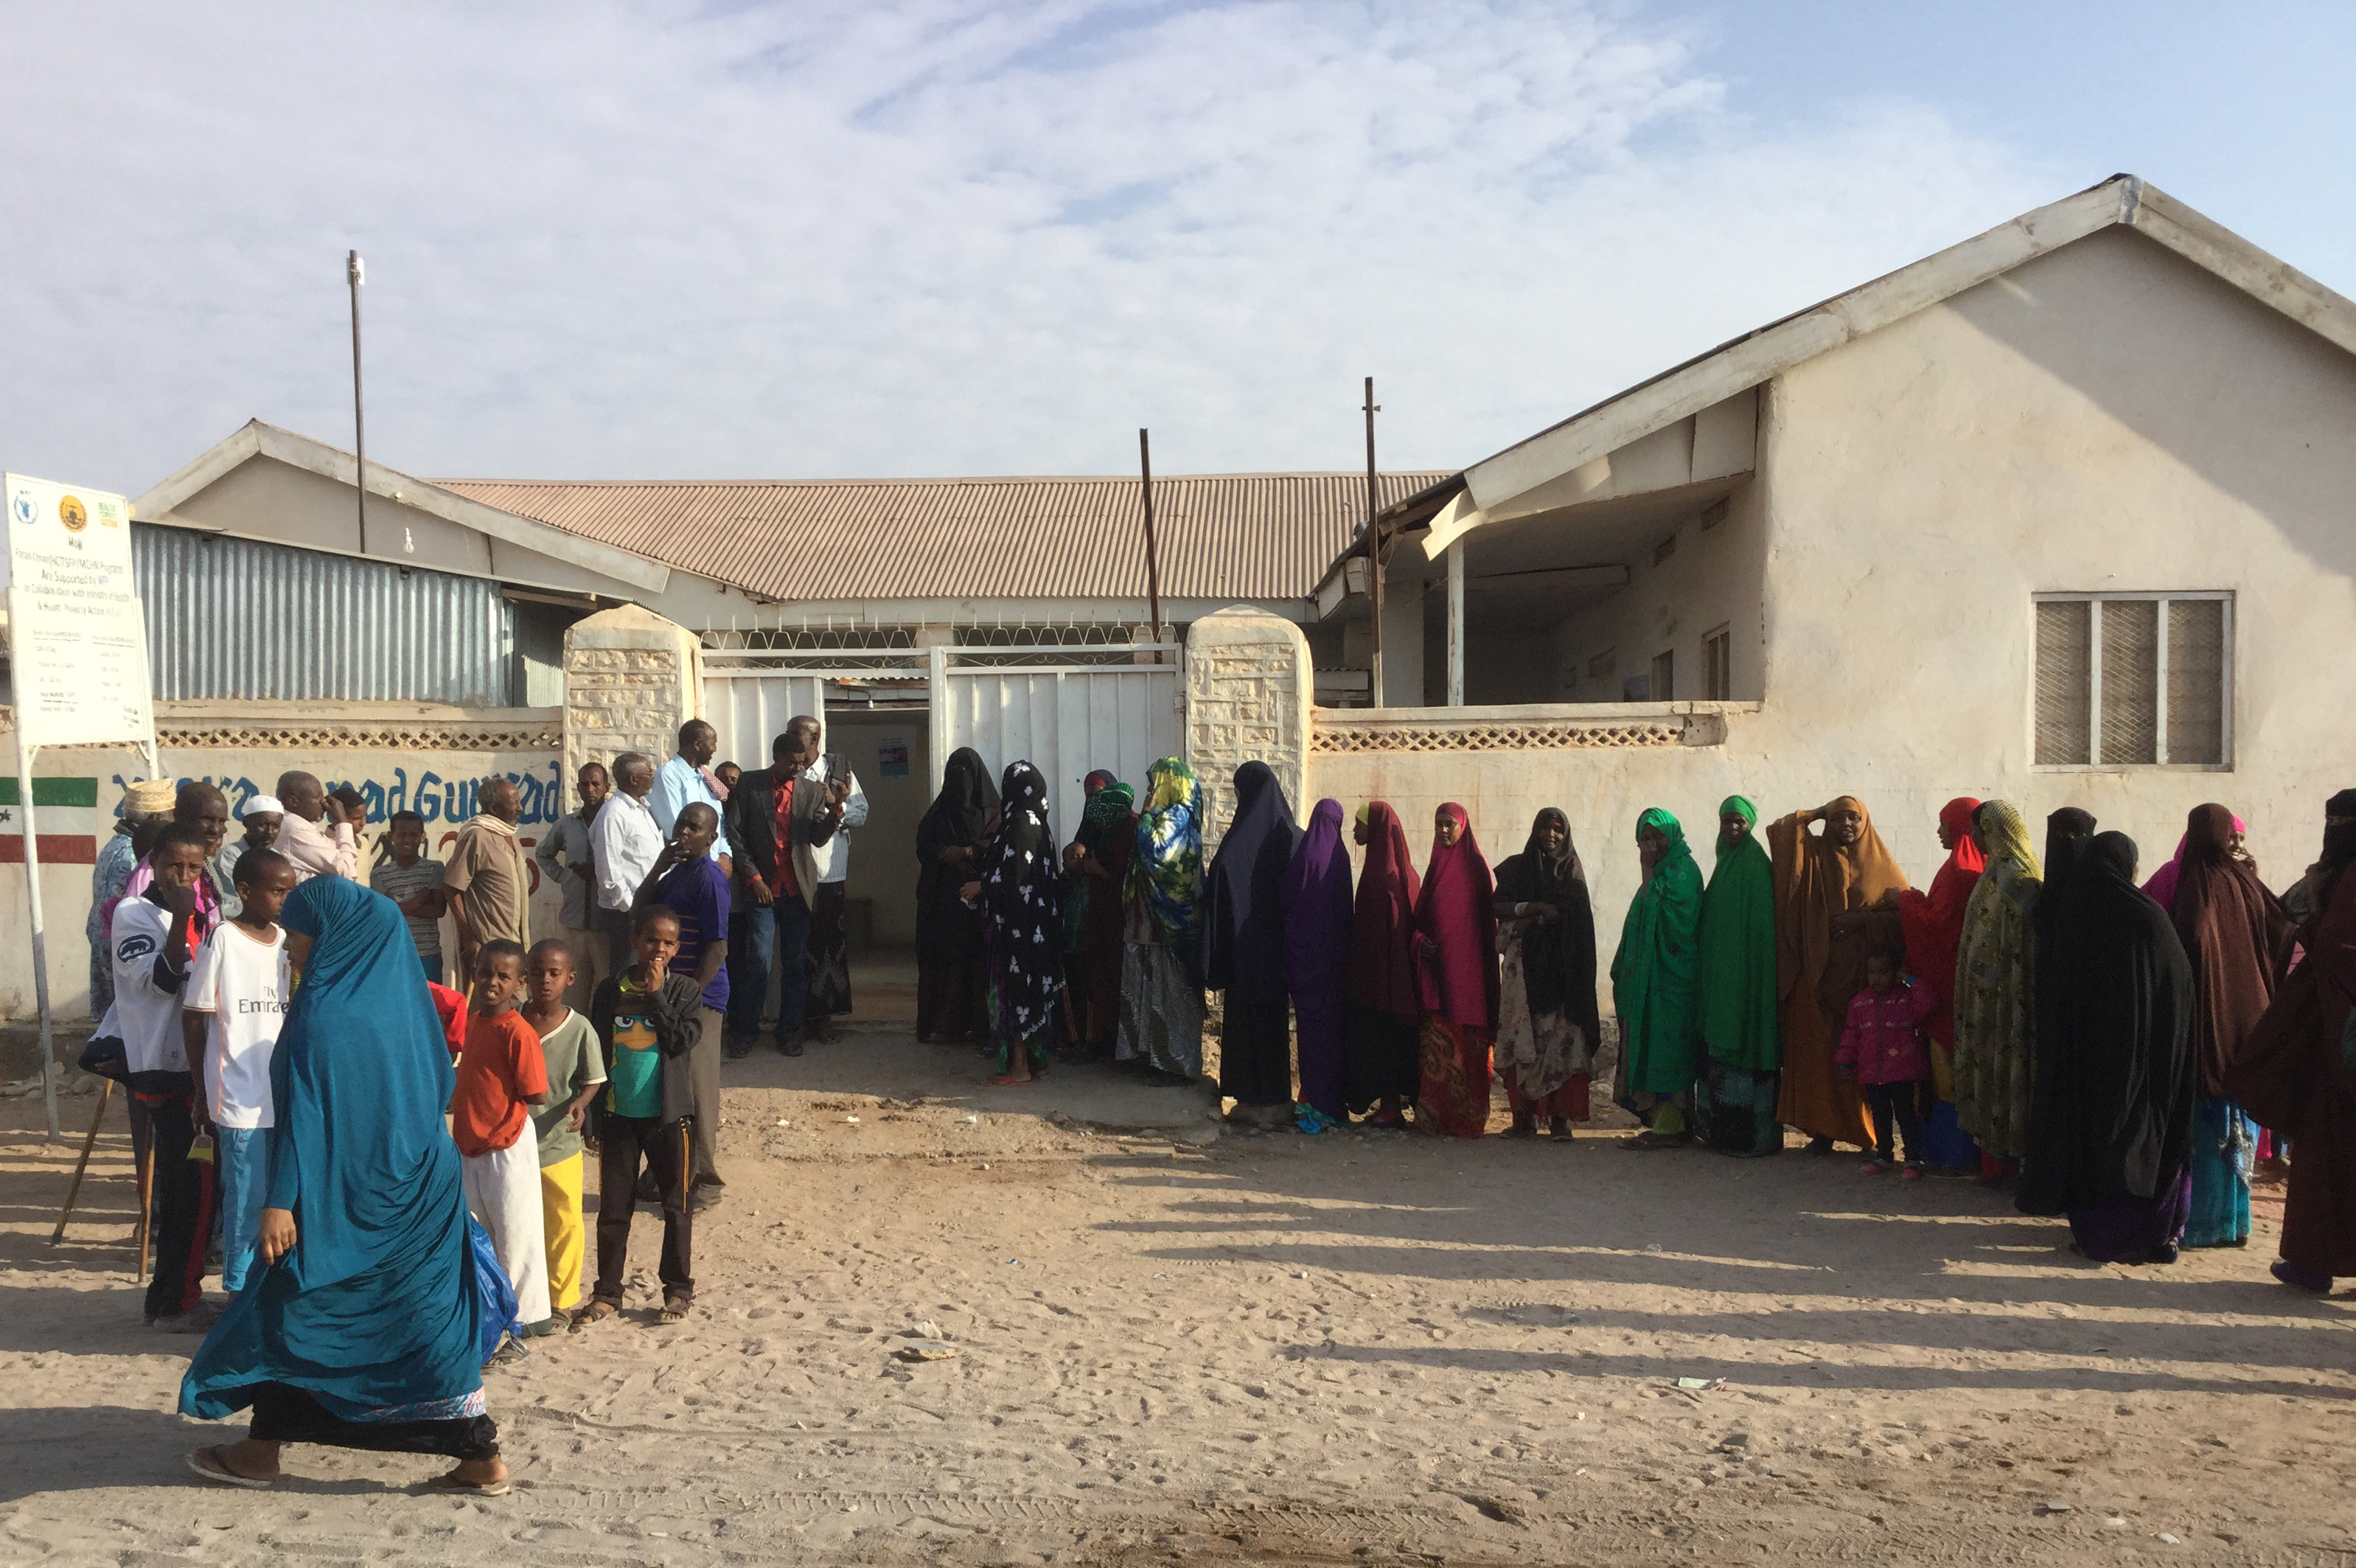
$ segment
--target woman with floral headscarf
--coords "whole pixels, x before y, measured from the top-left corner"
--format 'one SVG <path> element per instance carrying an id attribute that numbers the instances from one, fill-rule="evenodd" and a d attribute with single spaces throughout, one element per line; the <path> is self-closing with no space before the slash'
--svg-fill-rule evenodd
<path id="1" fill-rule="evenodd" d="M 1953 1071 L 1958 1125 L 1980 1144 L 1984 1181 L 2000 1181 L 2027 1151 L 2035 1097 L 2036 970 L 2036 917 L 2043 874 L 2025 824 L 2016 808 L 2002 800 L 1983 802 L 1974 816 L 1973 832 L 1987 861 L 1966 905 L 1956 965 Z"/>
<path id="2" fill-rule="evenodd" d="M 1697 1070 L 1696 983 L 1703 881 L 1676 817 L 1655 807 L 1640 815 L 1636 833 L 1644 878 L 1628 911 L 1612 972 L 1621 1042 L 1615 1100 L 1644 1119 L 1647 1126 L 1622 1146 L 1641 1151 L 1678 1145 L 1691 1141 L 1686 1112 Z"/>
<path id="3" fill-rule="evenodd" d="M 1066 951 L 1070 983 L 1067 1009 L 1076 1041 L 1075 1060 L 1102 1060 L 1111 1056 L 1119 1023 L 1123 948 L 1122 886 L 1135 836 L 1134 789 L 1102 769 L 1087 775 L 1082 824 L 1064 855 Z"/>
<path id="4" fill-rule="evenodd" d="M 1538 811 L 1524 851 L 1502 862 L 1496 869 L 1496 906 L 1503 957 L 1495 1065 L 1505 1082 L 1514 1122 L 1507 1136 L 1535 1137 L 1538 1116 L 1547 1119 L 1549 1136 L 1569 1139 L 1571 1122 L 1590 1115 L 1590 1081 L 1600 1035 L 1596 986 L 1596 940 L 1587 879 L 1564 812 L 1552 807 Z"/>
<path id="5" fill-rule="evenodd" d="M 1485 1133 L 1490 1101 L 1491 1061 L 1499 993 L 1494 879 L 1462 805 L 1448 802 L 1436 811 L 1434 843 L 1414 915 L 1414 948 L 1425 1015 L 1421 1032 L 1417 1128 L 1460 1137 L 1480 1137 Z"/>
<path id="6" fill-rule="evenodd" d="M 1191 767 L 1175 757 L 1155 761 L 1148 774 L 1146 804 L 1140 814 L 1124 883 L 1124 951 L 1116 1060 L 1137 1064 L 1154 1082 L 1189 1084 L 1201 1077 L 1205 1008 L 1201 979 L 1191 967 L 1197 951 L 1197 910 L 1203 878 L 1201 788 Z"/>
<path id="7" fill-rule="evenodd" d="M 1025 759 L 1008 765 L 1001 778 L 1002 821 L 1000 831 L 985 853 L 979 880 L 962 889 L 967 897 L 981 900 L 986 912 L 990 977 L 987 1009 L 996 1069 L 989 1081 L 994 1087 L 1023 1087 L 1047 1071 L 1056 996 L 1063 991 L 1061 879 L 1057 871 L 1044 777 Z"/>
<path id="8" fill-rule="evenodd" d="M 1772 866 L 1756 834 L 1757 809 L 1748 798 L 1734 794 L 1721 802 L 1713 870 L 1704 893 L 1698 927 L 1697 1021 L 1702 1058 L 1695 1091 L 1696 1128 L 1711 1148 L 1744 1158 L 1777 1154 L 1783 1147 L 1783 1126 L 1775 1118 L 1783 1045 L 1777 989 L 1774 890 Z"/>

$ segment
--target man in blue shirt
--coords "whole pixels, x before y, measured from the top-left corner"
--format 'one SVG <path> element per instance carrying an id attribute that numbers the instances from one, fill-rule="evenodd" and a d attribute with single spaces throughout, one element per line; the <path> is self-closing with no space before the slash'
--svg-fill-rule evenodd
<path id="1" fill-rule="evenodd" d="M 694 1112 L 691 1122 L 690 1189 L 698 1210 L 716 1205 L 724 1183 L 717 1170 L 714 1149 L 721 1101 L 720 1064 L 730 988 L 726 960 L 731 894 L 729 876 L 709 854 L 721 826 L 719 811 L 704 801 L 692 801 L 680 811 L 669 842 L 638 888 L 632 913 L 658 904 L 670 910 L 678 921 L 679 943 L 669 972 L 692 976 L 701 987 L 703 1032 L 688 1056 Z"/>
<path id="2" fill-rule="evenodd" d="M 678 752 L 659 770 L 647 803 L 659 828 L 666 834 L 671 833 L 685 806 L 699 802 L 712 806 L 717 826 L 724 797 L 709 768 L 717 747 L 717 730 L 702 720 L 691 720 L 678 730 Z M 709 854 L 725 873 L 731 869 L 731 847 L 724 830 L 716 832 Z"/>

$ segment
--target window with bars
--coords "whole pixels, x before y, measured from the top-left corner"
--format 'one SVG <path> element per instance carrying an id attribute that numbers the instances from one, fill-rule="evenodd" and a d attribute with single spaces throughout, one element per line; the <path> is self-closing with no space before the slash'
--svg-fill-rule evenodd
<path id="1" fill-rule="evenodd" d="M 1722 626 L 1706 634 L 1704 640 L 1706 698 L 1714 701 L 1731 701 L 1731 645 L 1730 626 Z"/>
<path id="2" fill-rule="evenodd" d="M 2231 757 L 2231 660 L 2233 596 L 2227 593 L 2041 595 L 2036 596 L 2035 763 L 2052 768 L 2224 767 Z"/>

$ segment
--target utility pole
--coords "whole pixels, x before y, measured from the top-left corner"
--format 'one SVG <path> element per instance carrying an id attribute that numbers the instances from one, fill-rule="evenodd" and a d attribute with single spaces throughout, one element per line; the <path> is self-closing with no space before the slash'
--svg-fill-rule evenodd
<path id="1" fill-rule="evenodd" d="M 360 296 L 365 265 L 356 250 L 348 252 L 348 278 L 350 291 L 356 466 L 356 497 L 358 508 L 359 552 L 363 558 L 367 555 L 364 423 L 362 396 Z"/>
<path id="2" fill-rule="evenodd" d="M 1376 457 L 1375 415 L 1381 408 L 1373 402 L 1373 377 L 1365 379 L 1365 404 L 1367 472 L 1366 486 L 1366 530 L 1371 618 L 1370 668 L 1370 703 L 1377 708 L 1386 705 L 1383 681 L 1383 564 L 1376 522 L 1378 504 Z"/>
<path id="3" fill-rule="evenodd" d="M 1153 640 L 1157 645 L 1164 640 L 1164 634 L 1159 590 L 1158 556 L 1154 522 L 1149 431 L 1141 426 L 1140 433 L 1141 475 L 1141 491 L 1149 580 L 1149 592 Z M 1157 650 L 1154 662 L 1161 662 L 1161 653 Z"/>

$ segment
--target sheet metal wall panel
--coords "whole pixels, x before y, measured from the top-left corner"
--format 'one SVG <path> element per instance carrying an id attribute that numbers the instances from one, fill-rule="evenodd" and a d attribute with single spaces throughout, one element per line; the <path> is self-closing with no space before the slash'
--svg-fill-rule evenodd
<path id="1" fill-rule="evenodd" d="M 515 607 L 492 582 L 166 527 L 134 523 L 134 568 L 144 605 L 154 694 L 158 700 L 207 699 L 432 702 L 486 707 L 515 706 Z"/>
<path id="2" fill-rule="evenodd" d="M 824 720 L 824 678 L 818 673 L 707 672 L 704 681 L 704 716 L 719 735 L 713 763 L 733 761 L 747 772 L 769 766 L 773 743 L 792 717 L 806 714 Z"/>
<path id="3" fill-rule="evenodd" d="M 936 672 L 933 782 L 937 790 L 949 751 L 969 746 L 980 755 L 996 781 L 1011 761 L 1026 758 L 1038 768 L 1049 784 L 1051 823 L 1059 842 L 1070 842 L 1085 802 L 1081 781 L 1092 768 L 1105 768 L 1141 790 L 1151 762 L 1181 752 L 1182 734 L 1176 702 L 1180 671 L 1176 666 L 1108 666 L 1084 670 L 945 669 Z"/>

